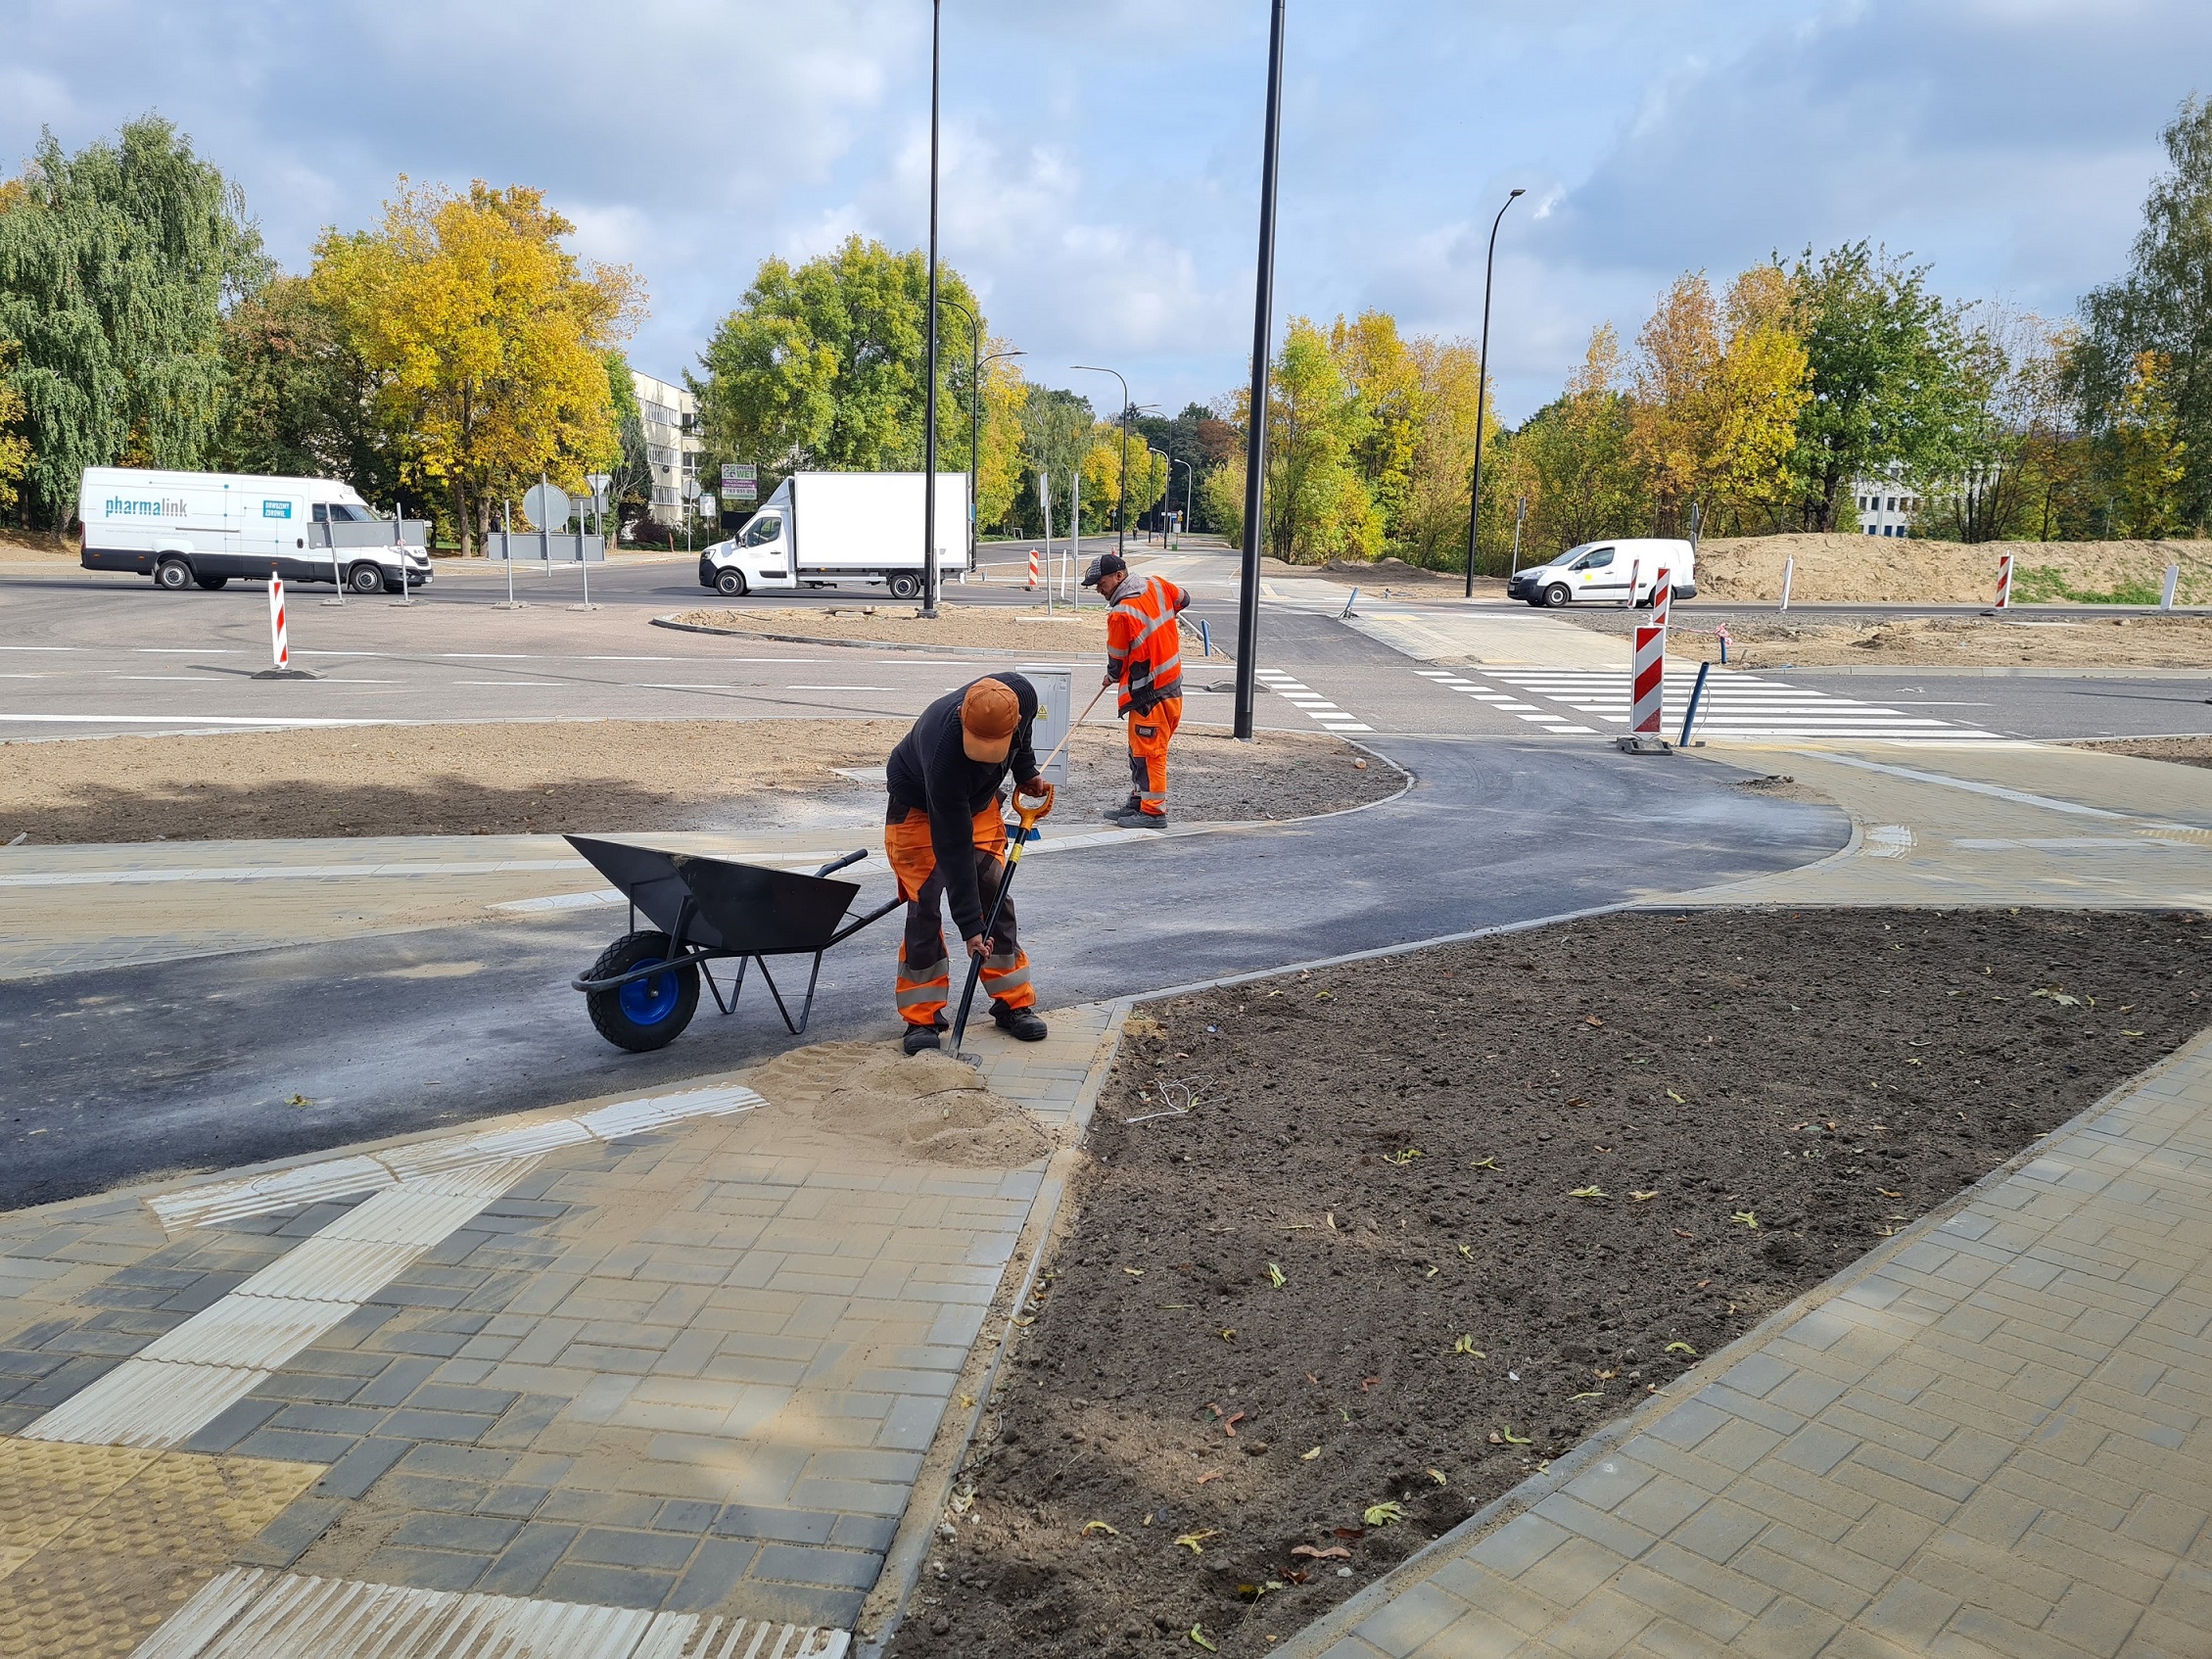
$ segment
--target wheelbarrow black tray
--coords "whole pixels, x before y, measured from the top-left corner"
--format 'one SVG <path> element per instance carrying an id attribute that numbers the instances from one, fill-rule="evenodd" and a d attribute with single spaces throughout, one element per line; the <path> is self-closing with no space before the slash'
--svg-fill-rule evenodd
<path id="1" fill-rule="evenodd" d="M 757 963 L 767 980 L 767 956 L 811 955 L 815 960 L 804 1005 L 795 1024 L 773 979 L 766 981 L 787 1024 L 796 1032 L 805 1028 L 824 951 L 898 907 L 899 898 L 860 918 L 845 920 L 861 885 L 828 874 L 865 856 L 858 850 L 811 875 L 604 838 L 570 835 L 565 838 L 627 897 L 635 913 L 641 913 L 670 940 L 670 962 L 696 962 L 725 1014 L 733 1007 L 748 963 Z M 739 971 L 727 1003 L 706 965 L 714 959 L 739 959 Z M 615 981 L 577 980 L 578 990 L 610 989 Z M 634 979 L 654 971 L 642 968 L 621 977 Z"/>

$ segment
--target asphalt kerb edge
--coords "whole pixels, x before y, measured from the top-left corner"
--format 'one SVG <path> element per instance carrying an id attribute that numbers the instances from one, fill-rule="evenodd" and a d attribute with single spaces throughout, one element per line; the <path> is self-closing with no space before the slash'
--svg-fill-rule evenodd
<path id="1" fill-rule="evenodd" d="M 2167 1069 L 2212 1045 L 2212 1029 L 2207 1029 L 2141 1071 L 2121 1081 L 2068 1121 L 2039 1137 L 1988 1174 L 1959 1191 L 1828 1279 L 1780 1307 L 1724 1348 L 1705 1357 L 1645 1401 L 1495 1499 L 1271 1650 L 1284 1659 L 1320 1659 L 1335 1642 L 1351 1637 L 1358 1624 L 1433 1575 L 1468 1545 L 1561 1491 L 1595 1461 L 1618 1450 L 1627 1439 L 1651 1427 L 1792 1325 L 1887 1265 L 1896 1256 L 1937 1231 L 1984 1192 L 1998 1186 L 2046 1154 L 2050 1143 L 2085 1127 Z"/>
<path id="2" fill-rule="evenodd" d="M 989 1409 L 1015 1327 L 1012 1318 L 1028 1300 L 1060 1230 L 1062 1199 L 1082 1156 L 1082 1142 L 1106 1080 L 1118 1054 L 1125 1021 L 1137 999 L 1125 997 L 1112 1003 L 1091 1064 L 1071 1110 L 1064 1144 L 1052 1156 L 1012 1258 L 1027 1263 L 1010 1295 L 1005 1277 L 988 1315 L 1002 1324 L 996 1344 L 978 1343 L 954 1385 L 954 1399 L 972 1399 L 964 1417 L 948 1411 L 924 1459 L 874 1588 L 856 1620 L 857 1659 L 878 1659 L 900 1627 L 985 1414 Z"/>

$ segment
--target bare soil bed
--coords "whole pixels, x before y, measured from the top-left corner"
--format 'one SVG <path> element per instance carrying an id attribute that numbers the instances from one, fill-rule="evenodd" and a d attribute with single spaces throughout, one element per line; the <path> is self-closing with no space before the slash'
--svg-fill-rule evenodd
<path id="1" fill-rule="evenodd" d="M 1936 666 L 2151 667 L 2212 669 L 2212 618 L 2177 615 L 1972 618 L 1952 617 L 1824 622 L 1792 612 L 1728 620 L 1730 664 L 1756 669 L 1853 665 Z M 1719 639 L 1692 605 L 1672 612 L 1669 652 L 1695 661 L 1719 661 Z M 1650 613 L 1611 608 L 1569 608 L 1570 619 L 1595 632 L 1625 635 Z"/>
<path id="2" fill-rule="evenodd" d="M 0 844 L 23 832 L 35 844 L 357 835 L 595 832 L 769 828 L 792 811 L 844 808 L 859 818 L 878 808 L 883 786 L 836 772 L 880 767 L 909 723 L 883 719 L 458 724 L 0 743 Z M 1355 806 L 1395 793 L 1404 775 L 1338 737 L 1269 733 L 1253 745 L 1185 727 L 1170 756 L 1171 813 L 1182 822 L 1286 819 Z M 1058 820 L 1061 833 L 1098 827 L 1095 810 L 1127 797 L 1126 742 L 1119 725 L 1079 728 Z"/>
<path id="3" fill-rule="evenodd" d="M 2212 769 L 2212 735 L 2083 740 L 2073 745 L 2142 758 L 2158 759 L 2196 767 Z"/>
<path id="4" fill-rule="evenodd" d="M 2212 541 L 2127 541 L 2085 543 L 1996 543 L 1976 545 L 1841 534 L 1793 534 L 1765 537 L 1706 539 L 1698 545 L 1697 575 L 1700 597 L 1737 601 L 1779 600 L 1785 562 L 1794 558 L 1793 601 L 1815 602 L 1986 603 L 1994 600 L 2000 554 L 2014 555 L 2014 602 L 2056 601 L 2156 603 L 2165 568 L 2180 563 L 2182 603 L 2212 603 Z"/>
<path id="5" fill-rule="evenodd" d="M 1215 991 L 1153 1006 L 1134 1023 L 1100 1103 L 1064 1230 L 1011 1355 L 893 1650 L 898 1659 L 977 1653 L 1263 1652 L 1726 1344 L 2184 1042 L 2205 1022 L 2212 928 L 2195 915 L 1730 911 L 1619 916 Z"/>
<path id="6" fill-rule="evenodd" d="M 75 536 L 11 529 L 0 529 L 0 562 L 78 563 L 81 553 L 80 542 Z"/>
<path id="7" fill-rule="evenodd" d="M 917 607 L 891 604 L 814 607 L 704 608 L 681 613 L 670 619 L 688 628 L 756 637 L 1014 651 L 1042 655 L 1104 653 L 1106 646 L 1106 608 L 1095 599 L 1082 609 L 979 605 L 964 606 L 948 595 L 935 621 L 921 621 Z"/>

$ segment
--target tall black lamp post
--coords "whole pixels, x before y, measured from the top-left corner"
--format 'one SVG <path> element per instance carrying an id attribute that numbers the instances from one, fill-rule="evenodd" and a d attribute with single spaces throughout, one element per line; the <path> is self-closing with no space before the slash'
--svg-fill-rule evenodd
<path id="1" fill-rule="evenodd" d="M 980 356 L 981 330 L 977 313 L 963 303 L 946 295 L 945 302 L 953 306 L 969 321 L 971 341 L 971 435 L 968 476 L 968 561 L 971 571 L 975 564 L 979 527 L 977 497 L 981 379 L 980 370 L 984 363 L 1027 355 L 1024 351 L 1012 349 Z"/>
<path id="2" fill-rule="evenodd" d="M 1479 363 L 1478 413 L 1475 461 L 1471 497 L 1470 529 L 1465 592 L 1468 598 L 1473 598 L 1482 480 L 1484 405 L 1486 391 L 1486 360 L 1490 308 L 1491 279 L 1498 229 L 1504 213 L 1526 190 L 1517 186 L 1512 190 L 1493 220 L 1486 259 L 1484 296 Z"/>
<path id="3" fill-rule="evenodd" d="M 1273 0 L 1272 10 L 1255 293 L 1255 314 L 1247 424 L 1247 470 L 1242 550 L 1233 735 L 1242 741 L 1253 737 L 1261 517 L 1264 496 L 1265 424 L 1270 346 L 1283 62 L 1287 0 Z"/>
<path id="4" fill-rule="evenodd" d="M 1116 513 L 1117 539 L 1116 552 L 1125 556 L 1126 545 L 1126 485 L 1131 400 L 1126 379 L 1116 370 L 1089 365 L 1070 365 L 1073 369 L 1085 372 L 1103 372 L 1112 374 L 1121 385 L 1122 391 L 1120 491 Z"/>
<path id="5" fill-rule="evenodd" d="M 932 0 L 930 162 L 928 234 L 926 383 L 925 405 L 923 602 L 919 615 L 926 619 L 936 619 L 940 581 L 935 534 L 935 497 L 937 470 L 938 335 L 938 260 L 941 0 Z"/>

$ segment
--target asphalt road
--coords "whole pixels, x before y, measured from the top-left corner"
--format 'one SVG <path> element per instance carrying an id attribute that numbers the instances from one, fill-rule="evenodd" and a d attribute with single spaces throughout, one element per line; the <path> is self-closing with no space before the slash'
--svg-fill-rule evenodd
<path id="1" fill-rule="evenodd" d="M 9 1033 L 0 1208 L 46 1202 L 177 1167 L 219 1167 L 670 1080 L 756 1060 L 792 1044 L 755 987 L 728 1020 L 706 1008 L 690 1031 L 658 1056 L 627 1056 L 596 1037 L 569 981 L 621 927 L 621 912 L 605 909 L 0 985 L 0 1029 Z M 1736 772 L 1702 759 L 1662 767 L 1592 744 L 1574 748 L 1522 737 L 1487 741 L 1390 740 L 1382 745 L 1418 775 L 1403 798 L 1366 811 L 1271 830 L 1069 852 L 1025 867 L 1016 895 L 1047 1006 L 1152 989 L 1229 972 L 1388 945 L 1793 867 L 1842 847 L 1849 828 L 1833 809 L 1753 797 L 1725 787 Z M 895 916 L 828 958 L 810 1038 L 889 1034 Z"/>

